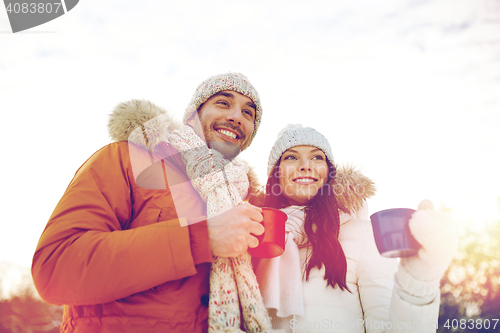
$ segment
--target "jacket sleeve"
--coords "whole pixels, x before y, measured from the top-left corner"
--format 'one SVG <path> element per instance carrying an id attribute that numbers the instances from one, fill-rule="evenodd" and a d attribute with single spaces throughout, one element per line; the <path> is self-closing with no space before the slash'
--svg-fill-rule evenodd
<path id="1" fill-rule="evenodd" d="M 391 332 L 428 333 L 436 332 L 438 325 L 438 321 L 440 302 L 440 296 L 439 285 L 433 286 L 426 282 L 415 279 L 411 275 L 406 272 L 399 272 L 395 276 L 395 287 L 393 291 L 390 312 L 390 322 L 394 328 Z M 411 289 L 418 289 L 422 296 L 415 296 L 402 288 L 398 277 L 405 280 L 403 284 L 411 286 Z M 400 266 L 399 270 L 403 269 Z"/>
<path id="2" fill-rule="evenodd" d="M 385 332 L 385 328 L 389 318 L 389 311 L 393 289 L 393 277 L 397 269 L 397 260 L 383 257 L 379 253 L 376 246 L 371 225 L 369 221 L 364 222 L 363 243 L 363 247 L 360 258 L 358 268 L 358 285 L 361 305 L 363 310 L 365 330 L 369 333 L 378 333 Z"/>
<path id="3" fill-rule="evenodd" d="M 132 214 L 132 203 L 134 199 L 132 191 L 133 174 L 128 156 L 127 143 L 120 142 L 106 146 L 94 154 L 78 171 L 54 211 L 40 239 L 33 259 L 32 272 L 35 285 L 41 297 L 47 302 L 53 304 L 81 305 L 107 303 L 154 287 L 168 281 L 176 280 L 196 274 L 195 261 L 191 248 L 197 248 L 197 252 L 210 252 L 208 245 L 208 233 L 205 220 L 187 228 L 187 223 L 182 218 L 164 221 L 132 229 L 124 230 L 123 226 L 129 224 Z M 197 263 L 205 261 L 198 257 Z M 196 240 L 198 245 L 190 243 Z"/>
<path id="4" fill-rule="evenodd" d="M 358 269 L 358 282 L 360 297 L 364 315 L 364 321 L 366 332 L 371 333 L 394 332 L 420 332 L 424 333 L 436 332 L 436 326 L 439 309 L 439 296 L 435 297 L 429 302 L 422 304 L 421 300 L 409 295 L 401 297 L 402 292 L 398 293 L 399 284 L 395 279 L 398 264 L 396 259 L 385 258 L 380 255 L 375 244 L 372 228 L 369 226 L 366 230 L 364 245 Z"/>

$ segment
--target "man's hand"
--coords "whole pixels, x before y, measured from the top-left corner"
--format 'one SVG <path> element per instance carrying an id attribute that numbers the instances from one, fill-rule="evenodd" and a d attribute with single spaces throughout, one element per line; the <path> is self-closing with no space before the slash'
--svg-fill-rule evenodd
<path id="1" fill-rule="evenodd" d="M 252 248 L 258 246 L 258 239 L 253 235 L 261 235 L 264 231 L 264 227 L 260 222 L 263 220 L 262 209 L 247 203 L 243 203 L 224 212 L 213 217 L 207 219 L 210 247 L 213 255 L 223 257 L 235 257 L 242 254 L 247 251 L 248 247 Z"/>

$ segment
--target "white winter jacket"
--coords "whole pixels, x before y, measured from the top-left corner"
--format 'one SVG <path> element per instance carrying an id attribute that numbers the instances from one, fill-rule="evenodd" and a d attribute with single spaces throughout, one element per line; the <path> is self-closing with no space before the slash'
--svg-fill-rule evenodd
<path id="1" fill-rule="evenodd" d="M 312 333 L 327 332 L 367 332 L 371 333 L 380 332 L 436 332 L 440 298 L 438 288 L 430 299 L 422 299 L 411 295 L 402 290 L 395 278 L 395 274 L 398 268 L 398 259 L 391 259 L 382 257 L 377 250 L 370 221 L 368 219 L 366 206 L 356 215 L 341 214 L 341 224 L 339 234 L 339 238 L 347 260 L 347 272 L 346 281 L 350 292 L 327 286 L 324 276 L 324 267 L 320 270 L 313 268 L 310 273 L 308 281 L 303 280 L 304 310 L 304 316 L 293 316 L 282 318 L 276 316 L 276 310 L 269 309 L 274 328 L 280 328 L 288 332 Z M 302 272 L 308 249 L 303 247 L 299 252 Z M 265 264 L 266 259 L 262 259 L 259 264 Z M 416 285 L 422 281 L 414 281 Z"/>

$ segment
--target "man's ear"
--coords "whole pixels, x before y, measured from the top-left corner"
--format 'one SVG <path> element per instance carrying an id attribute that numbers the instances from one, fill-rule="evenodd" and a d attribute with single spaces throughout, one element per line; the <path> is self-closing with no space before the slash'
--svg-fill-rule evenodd
<path id="1" fill-rule="evenodd" d="M 186 123 L 191 127 L 194 128 L 195 126 L 196 119 L 194 118 L 197 118 L 197 112 L 193 112 L 189 119 L 188 119 Z"/>
<path id="2" fill-rule="evenodd" d="M 206 141 L 205 138 L 201 124 L 201 123 L 198 112 L 199 111 L 195 112 L 191 115 L 191 116 L 186 122 L 187 125 L 194 129 L 194 130 L 199 137 L 204 141 Z"/>

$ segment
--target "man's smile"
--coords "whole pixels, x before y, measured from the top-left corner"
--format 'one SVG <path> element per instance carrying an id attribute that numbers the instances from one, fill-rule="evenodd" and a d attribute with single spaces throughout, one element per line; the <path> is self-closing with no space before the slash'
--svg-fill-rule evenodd
<path id="1" fill-rule="evenodd" d="M 239 138 L 239 136 L 235 133 L 229 130 L 225 129 L 216 129 L 216 131 L 220 134 L 230 138 L 231 139 L 235 140 Z"/>
<path id="2" fill-rule="evenodd" d="M 234 143 L 238 142 L 240 139 L 244 139 L 245 137 L 238 128 L 233 128 L 226 124 L 222 125 L 214 124 L 213 128 L 223 140 L 228 141 Z"/>

